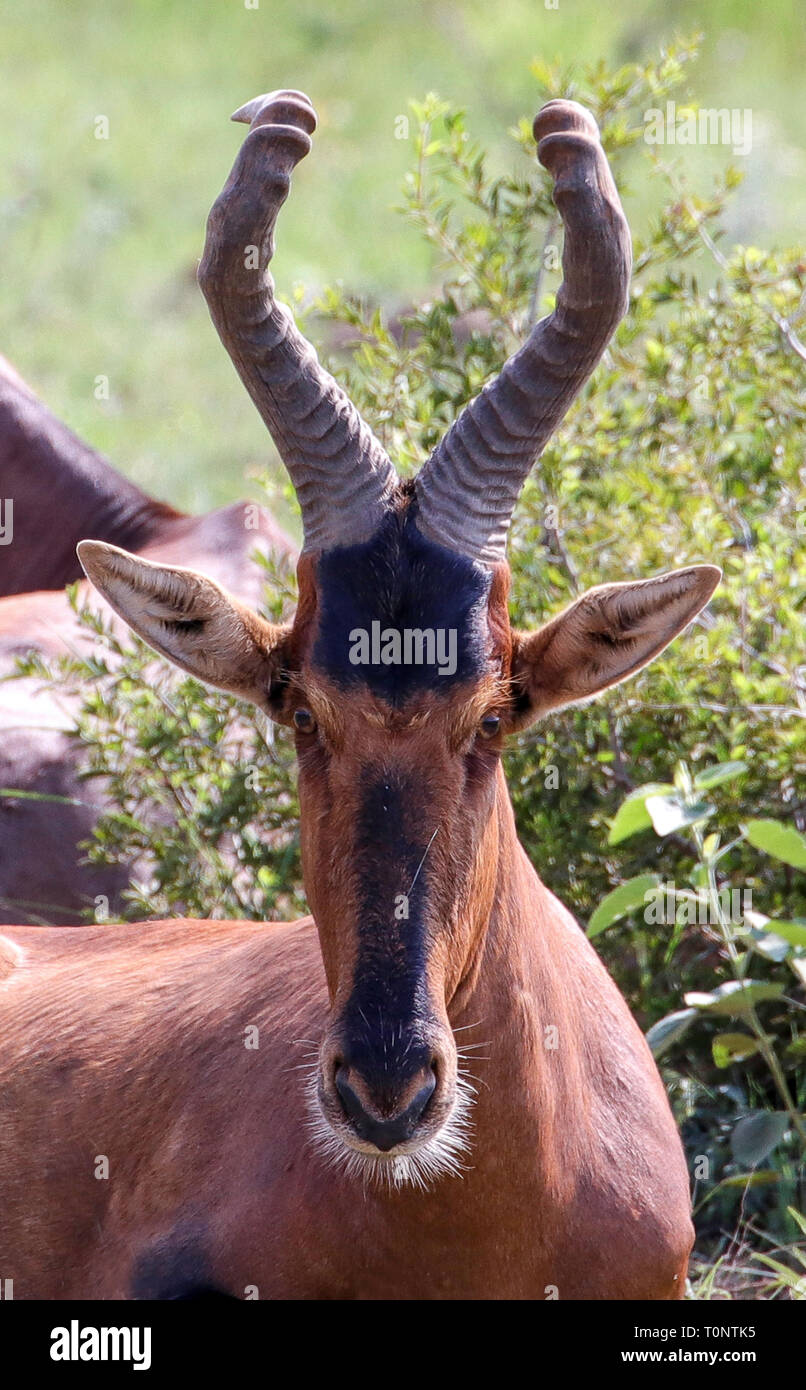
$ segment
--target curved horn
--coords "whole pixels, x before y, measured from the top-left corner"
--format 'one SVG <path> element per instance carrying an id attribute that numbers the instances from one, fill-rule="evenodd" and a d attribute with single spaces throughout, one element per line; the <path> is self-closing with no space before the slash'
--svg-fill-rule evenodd
<path id="1" fill-rule="evenodd" d="M 520 492 L 531 467 L 597 363 L 627 307 L 631 262 L 630 235 L 595 122 L 588 110 L 571 101 L 555 100 L 542 107 L 533 124 L 539 159 L 554 177 L 554 200 L 564 223 L 563 279 L 553 313 L 536 325 L 525 345 L 505 365 L 499 375 L 464 410 L 431 455 L 415 481 L 420 529 L 441 544 L 490 565 L 504 558 L 507 532 Z"/>
<path id="2" fill-rule="evenodd" d="M 231 117 L 251 125 L 225 187 L 211 210 L 198 278 L 220 337 L 270 432 L 290 476 L 302 510 L 305 549 L 326 549 L 364 539 L 377 528 L 399 479 L 386 454 L 341 388 L 319 363 L 314 349 L 300 334 L 288 309 L 274 300 L 274 283 L 268 268 L 274 249 L 274 229 L 277 215 L 288 194 L 293 167 L 309 152 L 317 117 L 307 97 L 297 91 L 280 91 L 254 98 Z"/>

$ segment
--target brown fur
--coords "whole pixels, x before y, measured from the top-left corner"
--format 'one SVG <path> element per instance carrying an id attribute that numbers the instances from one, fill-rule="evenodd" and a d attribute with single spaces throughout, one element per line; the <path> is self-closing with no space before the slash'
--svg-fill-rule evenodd
<path id="1" fill-rule="evenodd" d="M 251 1284 L 266 1298 L 546 1298 L 631 1298 L 682 1297 L 691 1234 L 687 1169 L 649 1049 L 579 928 L 535 876 L 517 845 L 504 781 L 499 776 L 495 815 L 498 850 L 493 909 L 473 968 L 446 1004 L 458 1038 L 485 1041 L 470 1167 L 462 1178 L 446 1178 L 432 1193 L 363 1191 L 311 1151 L 301 1063 L 327 1027 L 328 1000 L 316 932 L 310 920 L 289 926 L 176 922 L 60 933 L 17 928 L 10 935 L 24 955 L 0 987 L 3 1036 L 15 1038 L 1 1059 L 0 1248 L 17 1297 L 126 1297 L 136 1260 L 187 1221 L 203 1222 L 210 1281 L 238 1296 Z M 546 1025 L 558 1026 L 561 1044 L 555 1053 L 542 1046 Z M 260 1049 L 245 1049 L 244 1028 L 260 1027 Z M 110 1158 L 109 1181 L 93 1177 L 99 1153 Z"/>
<path id="2" fill-rule="evenodd" d="M 360 687 L 349 694 L 332 686 L 310 661 L 318 610 L 307 557 L 301 561 L 301 607 L 290 633 L 252 622 L 257 649 L 275 642 L 293 676 L 266 707 L 283 723 L 304 703 L 319 721 L 316 731 L 298 735 L 304 873 L 316 925 L 174 922 L 58 933 L 17 927 L 6 933 L 0 1029 L 9 1042 L 0 1057 L 0 1249 L 17 1297 L 124 1297 L 153 1288 L 181 1247 L 198 1284 L 242 1296 L 248 1287 L 272 1298 L 681 1298 L 692 1235 L 686 1165 L 663 1088 L 646 1043 L 590 944 L 562 906 L 540 882 L 519 845 L 499 757 L 500 737 L 480 743 L 472 726 L 491 702 L 505 713 L 514 654 L 506 612 L 506 575 L 497 576 L 490 604 L 490 674 L 475 684 L 421 697 L 407 710 L 390 712 Z M 359 769 L 387 769 L 419 789 L 411 825 L 440 828 L 429 850 L 427 994 L 439 1081 L 423 1126 L 437 1129 L 452 1105 L 457 1068 L 470 1070 L 478 1085 L 465 1171 L 418 1189 L 385 1190 L 329 1163 L 312 1140 L 308 1073 L 318 1080 L 320 1112 L 341 1130 L 328 1078 L 357 964 L 355 846 Z M 113 601 L 143 616 L 143 592 L 173 593 L 177 613 L 209 612 L 210 594 L 190 576 L 184 589 L 132 561 L 130 597 Z M 93 546 L 85 558 L 97 584 L 127 571 L 115 554 Z M 242 622 L 242 610 L 221 595 L 216 625 Z M 712 572 L 693 572 L 695 612 L 715 580 Z M 182 664 L 204 676 L 204 654 L 193 637 Z M 94 1176 L 98 1154 L 110 1159 L 109 1180 Z M 245 1047 L 245 1029 L 259 1028 L 259 1048 Z"/>
<path id="3" fill-rule="evenodd" d="M 53 416 L 4 357 L 0 356 L 0 496 L 13 500 L 13 543 L 0 549 L 0 597 L 43 589 L 58 590 L 82 575 L 75 554 L 76 542 L 89 532 L 102 539 L 138 550 L 153 540 L 167 539 L 173 534 L 181 535 L 183 522 L 193 522 L 175 509 L 151 498 L 115 470 L 110 463 Z"/>

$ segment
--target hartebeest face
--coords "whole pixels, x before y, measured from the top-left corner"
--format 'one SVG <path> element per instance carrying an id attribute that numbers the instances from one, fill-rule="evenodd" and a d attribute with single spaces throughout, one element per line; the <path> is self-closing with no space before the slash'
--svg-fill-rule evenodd
<path id="1" fill-rule="evenodd" d="M 472 961 L 492 905 L 496 779 L 501 740 L 498 728 L 508 705 L 509 645 L 504 586 L 499 582 L 494 614 L 490 571 L 423 538 L 405 496 L 368 541 L 300 562 L 300 615 L 291 637 L 286 684 L 270 712 L 296 727 L 304 878 L 319 933 L 333 1008 L 317 1071 L 317 1098 L 327 1123 L 342 1142 L 367 1155 L 420 1153 L 419 1168 L 426 1172 L 451 1163 L 461 1145 L 467 1093 L 457 1069 L 457 1051 L 447 1011 Z"/>
<path id="2" fill-rule="evenodd" d="M 312 1086 L 317 1132 L 335 1157 L 391 1183 L 420 1182 L 457 1169 L 466 1140 L 469 1097 L 451 1024 L 467 982 L 480 967 L 495 906 L 503 789 L 499 766 L 503 736 L 552 710 L 592 696 L 639 670 L 691 621 L 714 590 L 720 571 L 700 565 L 648 580 L 595 588 L 533 635 L 510 632 L 505 536 L 518 493 L 535 457 L 597 361 L 625 307 L 630 262 L 629 237 L 593 120 L 574 103 L 551 102 L 536 119 L 540 158 L 551 168 L 565 225 L 564 280 L 554 313 L 534 329 L 526 345 L 458 419 L 412 484 L 401 484 L 385 453 L 277 303 L 268 269 L 276 213 L 287 192 L 291 168 L 310 146 L 313 110 L 297 92 L 257 99 L 238 115 L 253 124 L 230 179 L 211 214 L 200 279 L 220 334 L 287 463 L 301 505 L 305 534 L 296 617 L 288 627 L 272 627 L 200 574 L 147 563 L 111 546 L 86 541 L 78 548 L 85 570 L 120 615 L 158 651 L 198 678 L 248 699 L 295 732 L 298 754 L 304 882 L 321 941 L 332 1007 Z M 242 251 L 261 248 L 258 268 Z"/>
<path id="3" fill-rule="evenodd" d="M 450 1015 L 479 964 L 493 907 L 499 859 L 498 772 L 503 736 L 554 708 L 589 697 L 639 669 L 693 618 L 713 591 L 720 571 L 701 565 L 637 583 L 607 585 L 590 592 L 535 634 L 511 633 L 506 603 L 510 571 L 504 563 L 491 570 L 422 536 L 416 503 L 404 489 L 370 540 L 300 558 L 298 612 L 289 628 L 274 628 L 199 574 L 158 566 L 96 541 L 78 547 L 88 574 L 114 607 L 156 650 L 201 679 L 251 700 L 274 720 L 294 730 L 299 764 L 300 822 L 305 890 L 318 928 L 331 1000 L 329 1024 L 316 1063 L 313 1091 L 319 1139 L 375 1176 L 419 1182 L 456 1169 L 465 1144 L 471 1090 L 461 1074 Z M 455 661 L 404 660 L 406 634 L 434 634 L 433 653 L 453 651 Z M 427 644 L 418 644 L 409 654 L 429 656 Z M 357 660 L 365 633 L 367 662 Z"/>

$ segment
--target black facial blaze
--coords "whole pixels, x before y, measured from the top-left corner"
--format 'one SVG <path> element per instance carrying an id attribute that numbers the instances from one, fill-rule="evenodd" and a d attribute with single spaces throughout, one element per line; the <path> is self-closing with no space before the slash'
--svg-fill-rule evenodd
<path id="1" fill-rule="evenodd" d="M 425 1021 L 427 944 L 425 914 L 430 878 L 427 850 L 434 827 L 429 827 L 422 815 L 422 790 L 397 774 L 382 778 L 367 773 L 362 789 L 361 806 L 356 826 L 355 867 L 360 890 L 358 906 L 358 950 L 353 989 L 342 1019 L 352 1061 L 372 1087 L 381 1094 L 401 1086 L 430 1062 L 430 1050 L 417 1037 L 419 1020 Z"/>
<path id="2" fill-rule="evenodd" d="M 487 602 L 492 575 L 480 565 L 422 537 L 415 524 L 416 511 L 413 505 L 403 517 L 390 513 L 369 542 L 330 551 L 318 560 L 317 579 L 320 607 L 319 629 L 312 660 L 333 681 L 343 686 L 363 683 L 392 706 L 399 706 L 414 694 L 428 690 L 447 691 L 452 685 L 479 677 L 486 671 L 488 656 Z"/>

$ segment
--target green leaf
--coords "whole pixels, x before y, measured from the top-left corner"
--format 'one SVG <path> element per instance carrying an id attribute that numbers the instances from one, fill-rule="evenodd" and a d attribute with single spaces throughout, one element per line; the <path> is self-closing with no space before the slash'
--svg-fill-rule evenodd
<path id="1" fill-rule="evenodd" d="M 60 804 L 78 806 L 85 805 L 82 801 L 78 799 L 61 795 L 35 792 L 11 788 L 0 788 L 0 797 L 18 800 L 49 802 Z"/>
<path id="2" fill-rule="evenodd" d="M 647 894 L 660 884 L 659 876 L 652 874 L 643 874 L 627 880 L 605 896 L 592 915 L 588 927 L 589 939 L 597 936 L 613 923 L 645 903 Z"/>
<path id="3" fill-rule="evenodd" d="M 696 774 L 694 778 L 694 785 L 699 790 L 706 790 L 744 774 L 747 770 L 747 764 L 741 761 L 731 761 L 712 765 Z"/>
<path id="4" fill-rule="evenodd" d="M 782 1174 L 776 1169 L 758 1169 L 754 1171 L 733 1174 L 723 1179 L 712 1187 L 703 1197 L 698 1205 L 698 1209 L 704 1207 L 716 1196 L 725 1189 L 748 1188 L 779 1183 Z"/>
<path id="5" fill-rule="evenodd" d="M 792 946 L 806 948 L 806 920 L 797 918 L 787 921 L 769 920 L 769 929 L 775 936 L 782 938 Z"/>
<path id="6" fill-rule="evenodd" d="M 751 928 L 749 932 L 743 933 L 751 937 L 752 949 L 765 958 L 780 964 L 792 953 L 792 947 L 785 939 L 773 933 L 762 931 L 756 928 Z"/>
<path id="7" fill-rule="evenodd" d="M 724 1033 L 716 1036 L 712 1039 L 712 1053 L 715 1064 L 719 1069 L 724 1069 L 736 1062 L 745 1060 L 758 1051 L 759 1044 L 757 1040 L 749 1034 L 739 1033 Z"/>
<path id="8" fill-rule="evenodd" d="M 756 1253 L 754 1257 L 759 1262 L 772 1269 L 778 1277 L 777 1284 L 790 1289 L 796 1300 L 806 1300 L 806 1277 L 796 1275 L 788 1266 L 770 1256 L 763 1253 Z M 795 1249 L 794 1254 L 799 1257 L 799 1252 Z"/>
<path id="9" fill-rule="evenodd" d="M 760 1002 L 778 998 L 784 991 L 784 985 L 767 982 L 748 980 L 735 980 L 724 983 L 711 992 L 689 992 L 683 998 L 687 1006 L 717 1015 L 739 1018 L 747 1016 L 751 1007 Z"/>
<path id="10" fill-rule="evenodd" d="M 646 807 L 646 797 L 655 794 L 661 795 L 675 792 L 672 784 L 647 784 L 633 791 L 621 805 L 610 825 L 608 843 L 614 846 L 633 835 L 651 827 L 651 818 Z"/>
<path id="11" fill-rule="evenodd" d="M 790 1115 L 785 1112 L 756 1111 L 742 1118 L 733 1129 L 730 1142 L 732 1153 L 737 1162 L 754 1167 L 770 1153 L 782 1139 L 790 1124 Z"/>
<path id="12" fill-rule="evenodd" d="M 693 805 L 688 805 L 675 795 L 654 795 L 647 797 L 646 806 L 656 833 L 662 837 L 670 834 L 686 826 L 708 818 L 713 813 L 713 807 L 705 802 L 698 802 Z"/>
<path id="13" fill-rule="evenodd" d="M 682 799 L 691 794 L 693 788 L 693 784 L 690 772 L 685 761 L 681 760 L 676 764 L 674 772 L 674 787 L 681 795 Z"/>
<path id="14" fill-rule="evenodd" d="M 553 70 L 545 60 L 538 58 L 534 58 L 529 65 L 532 74 L 543 87 L 550 88 L 554 80 L 554 74 Z"/>
<path id="15" fill-rule="evenodd" d="M 753 1187 L 776 1183 L 780 1180 L 781 1174 L 777 1169 L 767 1169 L 748 1173 L 734 1174 L 724 1179 L 718 1184 L 718 1188 Z"/>
<path id="16" fill-rule="evenodd" d="M 743 829 L 747 839 L 752 846 L 795 868 L 806 869 L 806 839 L 794 828 L 774 819 L 751 820 Z"/>
<path id="17" fill-rule="evenodd" d="M 698 1011 L 694 1008 L 687 1008 L 672 1013 L 664 1017 L 651 1027 L 646 1034 L 646 1040 L 654 1056 L 658 1058 L 665 1052 L 686 1033 L 692 1021 L 696 1018 Z"/>

